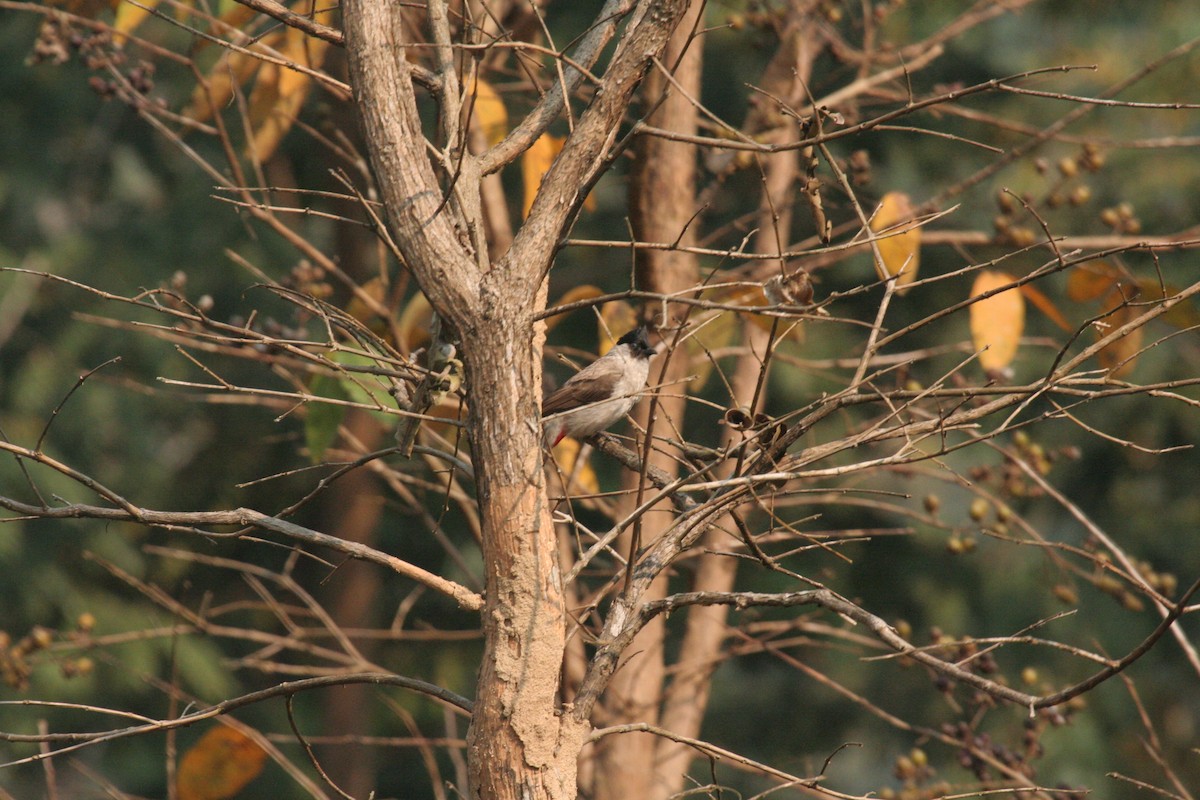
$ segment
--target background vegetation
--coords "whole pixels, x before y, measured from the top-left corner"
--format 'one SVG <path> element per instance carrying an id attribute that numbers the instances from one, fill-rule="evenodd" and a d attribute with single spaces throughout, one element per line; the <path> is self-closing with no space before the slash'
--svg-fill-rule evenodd
<path id="1" fill-rule="evenodd" d="M 246 507 L 272 514 L 304 497 L 339 464 L 391 444 L 391 426 L 366 411 L 314 421 L 318 412 L 266 393 L 297 391 L 296 375 L 228 352 L 212 357 L 223 380 L 263 390 L 240 399 L 161 380 L 210 382 L 172 337 L 132 324 L 183 325 L 36 271 L 127 298 L 165 286 L 233 326 L 253 318 L 270 337 L 320 336 L 321 316 L 263 285 L 271 281 L 350 309 L 353 294 L 199 168 L 185 148 L 214 163 L 225 157 L 220 140 L 194 132 L 167 138 L 102 86 L 84 56 L 29 63 L 44 17 L 19 2 L 3 2 L 0 58 L 0 265 L 22 269 L 0 273 L 0 437 L 66 463 L 147 509 L 203 511 Z M 890 469 L 806 482 L 781 516 L 817 538 L 828 534 L 843 557 L 807 552 L 788 565 L 882 616 L 918 646 L 966 637 L 1012 636 L 1050 618 L 1035 634 L 1118 658 L 1136 647 L 1161 619 L 1150 600 L 1104 568 L 1104 549 L 1079 516 L 1115 537 L 1154 588 L 1174 599 L 1200 574 L 1198 455 L 1196 310 L 1190 299 L 1170 318 L 1151 323 L 1127 380 L 1160 386 L 1160 403 L 1134 391 L 973 448 Z M 868 211 L 899 190 L 925 211 L 956 209 L 924 227 L 920 278 L 997 260 L 1015 277 L 1046 264 L 1045 232 L 1078 238 L 1062 249 L 1107 250 L 1116 239 L 1191 240 L 1200 216 L 1197 94 L 1199 21 L 1190 2 L 1027 3 L 947 39 L 941 57 L 833 111 L 862 121 L 906 102 L 1040 67 L 1087 66 L 1020 84 L 1058 97 L 996 91 L 908 116 L 895 123 L 939 132 L 875 129 L 827 145 L 844 166 L 866 155 L 857 197 Z M 472 697 L 482 648 L 477 616 L 374 566 L 297 557 L 290 544 L 202 537 L 112 520 L 35 519 L 13 511 L 0 527 L 0 698 L 87 704 L 158 718 L 341 665 L 313 650 L 299 655 L 295 675 L 275 668 L 270 644 L 199 627 L 181 609 L 197 609 L 237 630 L 268 630 L 328 607 L 373 665 Z M 1006 784 L 930 732 L 972 736 L 999 758 L 1037 765 L 1030 781 L 1116 797 L 1146 796 L 1145 781 L 1169 797 L 1189 797 L 1199 784 L 1200 676 L 1185 654 L 1193 617 L 1122 675 L 1033 722 L 909 661 L 863 661 L 862 630 L 825 613 L 785 608 L 742 612 L 714 680 L 701 738 L 797 776 L 825 772 L 824 786 L 844 793 L 939 797 Z M 462 787 L 465 720 L 416 694 L 334 687 L 295 699 L 294 716 L 339 784 L 356 797 L 445 797 L 440 778 Z M 452 501 L 436 468 L 391 462 L 398 476 L 339 482 L 289 519 L 343 537 L 358 523 L 371 546 L 469 585 L 481 569 L 468 509 Z M 817 301 L 847 295 L 780 345 L 762 410 L 779 419 L 845 387 L 881 301 L 870 253 L 863 250 L 831 262 L 809 264 Z M 89 746 L 59 760 L 0 768 L 0 788 L 17 797 L 161 796 L 180 791 L 164 763 L 193 750 L 207 726 Z M 705 7 L 703 104 L 723 120 L 745 120 L 792 3 L 729 3 Z M 921 41 L 988 3 L 825 3 L 808 10 L 833 42 L 812 65 L 811 96 L 824 97 L 870 66 L 844 60 L 836 42 L 862 40 L 866 13 L 882 54 Z M 352 170 L 313 139 L 360 136 L 344 100 L 314 87 L 303 106 L 308 130 L 291 128 L 246 183 L 347 192 L 330 169 Z M 727 170 L 716 150 L 702 155 L 701 194 L 709 204 L 696 246 L 735 249 L 755 228 L 761 170 Z M 914 331 L 901 349 L 923 355 L 918 366 L 881 377 L 890 387 L 929 386 L 973 350 L 966 309 Z M 320 216 L 284 216 L 284 224 L 368 286 L 384 258 L 370 232 Z M 550 277 L 550 303 L 583 285 L 614 293 L 630 288 L 630 250 L 579 245 L 562 249 Z M 596 184 L 572 240 L 628 241 L 631 158 L 627 153 Z M 1000 648 L 996 672 L 1031 692 L 1048 693 L 1095 671 L 1051 648 Z M 1194 249 L 1166 248 L 1109 255 L 1103 263 L 1126 283 L 1194 284 Z M 1045 375 L 1069 337 L 1050 315 L 1028 306 L 1020 351 L 1003 381 L 1020 385 Z M 1120 100 L 1182 108 L 1097 107 L 975 186 L 959 183 L 1021 149 L 1039 131 L 1161 58 Z M 79 487 L 54 470 L 10 457 L 0 460 L 0 496 L 82 499 Z M 112 721 L 78 708 L 0 706 L 0 731 L 94 731 Z M 895 331 L 968 297 L 973 274 L 896 296 L 886 327 Z M 730 397 L 718 377 L 692 385 L 686 439 L 718 448 Z M 143 58 L 155 66 L 148 95 L 181 112 L 197 84 L 190 67 L 131 47 L 125 75 Z M 282 701 L 249 705 L 235 715 L 283 751 L 325 791 L 296 742 Z M 1061 273 L 1037 285 L 1086 346 L 1104 298 L 1083 298 Z M 136 35 L 191 59 L 211 81 L 220 52 L 163 19 L 147 20 Z M 392 283 L 374 296 L 393 311 L 396 331 L 423 345 L 428 316 L 404 317 L 419 289 L 390 261 Z M 582 362 L 601 344 L 594 315 L 576 310 L 549 333 L 550 342 Z M 778 784 L 776 778 L 697 761 L 692 779 L 749 797 Z M 558 47 L 582 33 L 597 4 L 548 3 L 543 17 Z M 873 424 L 880 410 L 848 407 L 804 437 L 797 452 Z M 311 796 L 270 758 L 241 797 Z M 851 206 L 823 165 L 826 207 L 843 242 L 858 231 Z M 719 365 L 732 373 L 740 330 L 732 322 L 705 335 Z M 782 592 L 801 588 L 780 572 L 744 574 L 743 590 Z M 627 477 L 613 461 L 592 456 L 599 486 L 614 491 Z M 700 276 L 734 274 L 730 256 L 699 255 Z M 39 751 L 36 743 L 0 742 L 0 762 L 17 762 Z M 513 168 L 502 177 L 515 218 L 525 186 Z M 349 202 L 310 199 L 314 209 L 362 219 Z M 798 209 L 794 240 L 813 244 L 814 222 Z M 618 332 L 632 321 L 633 305 L 604 312 Z M 668 580 L 672 591 L 687 591 L 691 577 L 685 560 Z M 1027 527 L 1051 535 L 1058 552 L 1027 544 Z M 607 528 L 605 509 L 582 508 L 580 522 Z M 988 386 L 979 364 L 966 365 L 962 385 Z M 514 121 L 530 101 L 505 94 Z M 323 392 L 364 401 L 335 380 Z M 664 650 L 678 651 L 681 631 L 670 627 Z M 346 81 L 337 52 L 323 68 Z M 867 456 L 849 452 L 830 462 L 850 465 Z M 1042 480 L 1071 501 L 1054 503 Z"/>

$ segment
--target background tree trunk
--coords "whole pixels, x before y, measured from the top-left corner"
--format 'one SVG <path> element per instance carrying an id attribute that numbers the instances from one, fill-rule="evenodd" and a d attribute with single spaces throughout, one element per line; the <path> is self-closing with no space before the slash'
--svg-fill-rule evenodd
<path id="1" fill-rule="evenodd" d="M 637 241 L 695 243 L 689 224 L 697 210 L 695 184 L 697 151 L 694 145 L 656 137 L 642 137 L 638 142 L 630 193 L 631 217 Z M 658 69 L 652 68 L 643 86 L 647 105 L 663 101 L 646 120 L 651 125 L 683 134 L 696 134 L 698 112 L 693 99 L 699 97 L 703 48 L 690 38 L 700 22 L 704 3 L 694 0 L 660 60 L 673 74 L 677 89 Z M 664 619 L 658 618 L 646 625 L 634 639 L 606 694 L 600 714 L 606 724 L 636 721 L 656 723 L 664 679 Z M 597 753 L 595 796 L 598 800 L 654 797 L 659 776 L 655 763 L 658 738 L 647 734 L 633 733 L 604 739 Z M 675 437 L 686 421 L 686 399 L 678 384 L 690 370 L 686 348 L 669 355 L 665 370 L 651 368 L 652 382 L 670 386 L 655 399 L 655 418 L 650 420 L 651 402 L 640 403 L 633 417 L 652 435 Z M 698 284 L 697 256 L 681 250 L 637 250 L 636 271 L 638 289 L 664 293 L 683 291 Z M 639 527 L 641 545 L 654 541 L 675 519 L 674 509 L 667 500 L 645 515 Z M 623 480 L 627 493 L 622 509 L 628 513 L 639 504 L 638 473 L 626 472 Z M 674 458 L 652 443 L 648 463 L 671 474 L 678 468 Z M 671 345 L 673 323 L 682 322 L 686 307 L 669 306 L 676 319 L 659 321 L 666 345 Z M 664 573 L 652 585 L 642 601 L 661 598 L 666 593 L 667 577 Z M 629 553 L 630 535 L 622 537 L 619 550 Z M 660 306 L 652 305 L 647 313 L 656 313 Z"/>

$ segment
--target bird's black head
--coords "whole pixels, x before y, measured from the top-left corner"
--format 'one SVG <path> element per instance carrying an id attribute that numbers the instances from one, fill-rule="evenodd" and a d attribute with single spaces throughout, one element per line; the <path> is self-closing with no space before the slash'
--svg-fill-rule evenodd
<path id="1" fill-rule="evenodd" d="M 648 359 L 655 355 L 657 351 L 650 343 L 647 336 L 647 330 L 645 326 L 639 326 L 624 334 L 617 342 L 618 345 L 629 345 L 632 353 L 636 356 Z"/>

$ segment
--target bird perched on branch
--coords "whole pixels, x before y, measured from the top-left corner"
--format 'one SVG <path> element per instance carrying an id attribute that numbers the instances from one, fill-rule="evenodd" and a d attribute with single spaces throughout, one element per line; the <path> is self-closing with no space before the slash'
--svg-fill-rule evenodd
<path id="1" fill-rule="evenodd" d="M 608 352 L 570 378 L 566 383 L 544 400 L 542 410 L 544 437 L 547 446 L 554 446 L 565 436 L 582 439 L 604 430 L 622 418 L 633 406 L 647 382 L 650 358 L 658 352 L 648 341 L 646 327 L 640 326 L 622 336 Z"/>

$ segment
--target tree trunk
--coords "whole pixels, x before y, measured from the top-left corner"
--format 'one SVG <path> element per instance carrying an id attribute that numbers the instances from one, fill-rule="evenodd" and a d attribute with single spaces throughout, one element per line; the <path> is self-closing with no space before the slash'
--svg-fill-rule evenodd
<path id="1" fill-rule="evenodd" d="M 472 395 L 470 422 L 474 463 L 492 465 L 478 476 L 487 576 L 486 613 L 483 620 L 485 649 L 468 743 L 468 760 L 473 797 L 521 800 L 540 798 L 563 800 L 575 797 L 577 760 L 588 727 L 557 713 L 559 680 L 565 645 L 566 619 L 555 534 L 547 506 L 534 388 L 536 357 L 531 323 L 515 325 L 487 318 L 464 339 L 464 350 L 473 355 L 466 368 Z"/>

